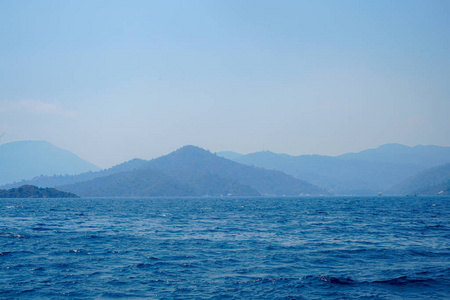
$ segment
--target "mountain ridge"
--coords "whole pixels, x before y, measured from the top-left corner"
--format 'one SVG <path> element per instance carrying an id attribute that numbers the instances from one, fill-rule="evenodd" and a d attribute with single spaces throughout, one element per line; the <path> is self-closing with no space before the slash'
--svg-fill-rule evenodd
<path id="1" fill-rule="evenodd" d="M 21 141 L 8 143 L 0 145 L 0 185 L 14 182 L 26 179 L 31 179 L 37 176 L 44 175 L 61 175 L 68 174 L 72 175 L 88 171 L 97 171 L 101 169 L 93 164 L 82 159 L 74 153 L 60 148 L 48 142 L 44 141 L 28 140 L 30 141 Z"/>
<path id="2" fill-rule="evenodd" d="M 231 160 L 221 157 L 222 152 L 212 153 L 199 147 L 188 145 L 180 148 L 168 154 L 151 160 L 133 159 L 101 171 L 80 173 L 76 175 L 38 176 L 32 179 L 6 185 L 2 188 L 11 188 L 26 184 L 30 184 L 43 187 L 66 187 L 86 182 L 84 186 L 97 196 L 92 180 L 126 172 L 136 172 L 140 170 L 151 169 L 147 174 L 156 181 L 160 180 L 161 185 L 172 186 L 175 194 L 177 189 L 184 190 L 187 195 L 221 195 L 225 194 L 272 195 L 326 194 L 330 192 L 340 195 L 372 195 L 382 192 L 386 194 L 392 193 L 392 187 L 417 174 L 438 162 L 446 161 L 450 162 L 450 147 L 432 146 L 420 146 L 411 147 L 399 144 L 386 144 L 376 148 L 354 153 L 347 153 L 343 159 L 341 156 L 307 155 L 292 156 L 287 154 L 279 154 L 269 151 L 263 151 L 242 155 L 235 152 L 227 152 L 236 158 Z M 123 174 L 110 177 L 112 181 L 117 180 L 123 182 L 132 175 Z M 143 189 L 144 181 L 140 181 L 139 177 L 135 177 L 136 188 Z M 418 155 L 414 160 L 414 164 L 408 163 L 414 157 L 413 153 Z M 103 178 L 96 181 L 107 184 Z M 132 195 L 123 190 L 122 194 Z M 129 183 L 130 187 L 134 185 L 133 181 Z M 117 189 L 111 185 L 110 190 Z M 146 190 L 153 195 L 154 191 Z M 153 186 L 149 180 L 148 185 Z M 373 155 L 367 159 L 361 159 Z"/>
<path id="3" fill-rule="evenodd" d="M 243 165 L 221 157 L 201 148 L 187 145 L 164 156 L 147 161 L 138 159 L 134 159 L 99 172 L 92 172 L 71 176 L 40 177 L 30 181 L 23 182 L 19 184 L 43 184 L 83 196 L 123 196 L 127 197 L 138 196 L 152 197 L 157 196 L 220 196 L 224 195 L 245 196 L 270 195 L 293 195 L 297 196 L 303 194 L 325 195 L 329 192 L 279 171 L 274 171 Z M 160 187 L 166 187 L 165 191 Z"/>
<path id="4" fill-rule="evenodd" d="M 242 155 L 232 160 L 243 164 L 251 165 L 273 170 L 280 170 L 288 174 L 321 187 L 330 189 L 337 194 L 348 195 L 373 195 L 379 192 L 386 192 L 391 186 L 404 180 L 430 167 L 450 161 L 450 147 L 432 146 L 420 146 L 411 147 L 399 144 L 385 144 L 377 148 L 364 150 L 356 153 L 349 153 L 337 156 L 311 155 L 304 155 L 294 156 L 286 154 L 279 154 L 268 151 L 263 151 Z"/>

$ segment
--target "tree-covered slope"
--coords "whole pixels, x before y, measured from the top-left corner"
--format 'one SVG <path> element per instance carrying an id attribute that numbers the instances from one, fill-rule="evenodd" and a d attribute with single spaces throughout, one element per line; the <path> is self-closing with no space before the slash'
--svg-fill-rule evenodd
<path id="1" fill-rule="evenodd" d="M 358 160 L 342 159 L 330 156 L 312 155 L 291 156 L 286 154 L 278 154 L 267 151 L 248 154 L 235 159 L 236 162 L 251 166 L 255 166 L 272 170 L 278 170 L 321 187 L 329 189 L 338 194 L 372 195 L 384 190 L 395 182 L 399 182 L 420 171 L 424 168 L 419 165 L 398 164 L 392 163 Z"/>
<path id="2" fill-rule="evenodd" d="M 168 176 L 162 172 L 151 168 L 148 168 L 131 171 L 121 172 L 80 183 L 57 187 L 63 190 L 76 193 L 82 196 L 99 197 L 142 197 L 171 196 L 216 196 L 227 195 L 248 196 L 259 195 L 259 193 L 249 187 L 225 178 L 221 178 L 213 174 L 202 174 L 192 177 L 188 180 L 181 181 Z"/>
<path id="3" fill-rule="evenodd" d="M 155 169 L 160 170 L 169 176 L 183 182 L 187 182 L 196 176 L 208 174 L 214 174 L 222 178 L 229 178 L 235 181 L 252 188 L 262 194 L 273 195 L 293 195 L 310 194 L 315 195 L 328 193 L 326 191 L 304 181 L 295 178 L 282 172 L 270 170 L 240 164 L 218 156 L 198 147 L 192 146 L 186 146 L 165 156 L 153 160 L 149 162 L 149 166 Z"/>
<path id="4" fill-rule="evenodd" d="M 193 190 L 169 178 L 162 173 L 146 169 L 148 170 L 130 171 L 121 172 L 70 185 L 66 185 L 58 187 L 59 189 L 76 193 L 82 196 L 99 197 L 127 197 L 140 196 L 144 197 L 161 196 L 179 196 L 183 195 L 190 196 L 194 194 Z"/>
<path id="5" fill-rule="evenodd" d="M 408 164 L 419 165 L 425 168 L 433 167 L 447 163 L 450 163 L 450 147 L 445 147 L 430 145 L 420 145 L 412 147 L 399 144 L 386 144 L 377 148 L 365 150 L 357 153 L 349 153 L 338 156 L 339 159 L 360 160 L 383 163 Z"/>
<path id="6" fill-rule="evenodd" d="M 78 196 L 72 193 L 59 191 L 53 188 L 41 188 L 34 186 L 29 185 L 25 185 L 20 187 L 7 190 L 0 190 L 0 198 L 78 198 Z"/>
<path id="7" fill-rule="evenodd" d="M 399 184 L 394 186 L 388 190 L 388 193 L 395 194 L 403 195 L 410 194 L 423 194 L 430 195 L 437 194 L 442 191 L 445 192 L 446 188 L 447 190 L 450 179 L 450 163 L 427 169 L 421 172 L 416 175 L 411 177 Z"/>
<path id="8" fill-rule="evenodd" d="M 148 165 L 148 161 L 140 159 L 135 159 L 125 162 L 105 170 L 94 172 L 87 172 L 75 175 L 65 175 L 43 176 L 39 176 L 29 180 L 25 180 L 11 184 L 7 184 L 2 186 L 2 188 L 12 188 L 27 184 L 28 185 L 34 185 L 40 187 L 53 187 L 65 185 L 69 185 L 82 182 L 88 181 L 96 178 L 103 177 L 117 173 L 131 171 L 140 169 L 144 168 Z"/>
<path id="9" fill-rule="evenodd" d="M 200 148 L 192 146 L 186 146 L 165 156 L 146 162 L 137 169 L 102 176 L 88 181 L 57 187 L 63 190 L 73 192 L 83 196 L 207 196 L 218 196 L 222 195 L 245 196 L 270 195 L 283 195 L 328 194 L 317 187 L 292 177 L 279 171 L 273 171 L 242 165 L 220 157 Z"/>
<path id="10" fill-rule="evenodd" d="M 436 184 L 432 184 L 428 186 L 420 188 L 415 191 L 414 190 L 414 194 L 425 195 L 450 195 L 450 180 L 447 180 L 447 181 Z"/>

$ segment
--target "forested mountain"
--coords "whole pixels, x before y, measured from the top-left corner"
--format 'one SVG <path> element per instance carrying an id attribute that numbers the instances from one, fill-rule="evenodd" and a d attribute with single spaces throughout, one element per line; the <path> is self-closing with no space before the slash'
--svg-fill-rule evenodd
<path id="1" fill-rule="evenodd" d="M 445 181 L 447 182 L 442 182 L 438 184 L 434 184 L 424 187 L 418 189 L 414 191 L 414 195 L 418 194 L 419 195 L 430 195 L 428 196 L 435 195 L 450 195 L 450 180 Z"/>
<path id="2" fill-rule="evenodd" d="M 450 163 L 447 164 L 431 168 L 421 172 L 418 174 L 409 178 L 401 183 L 392 187 L 389 191 L 390 193 L 395 194 L 403 195 L 410 194 L 433 195 L 440 194 L 448 194 L 450 186 Z"/>
<path id="3" fill-rule="evenodd" d="M 278 170 L 321 187 L 329 189 L 338 194 L 370 195 L 374 195 L 392 185 L 393 182 L 397 182 L 410 176 L 424 169 L 417 165 L 406 165 L 356 160 L 345 160 L 328 156 L 312 155 L 292 156 L 284 154 L 277 154 L 266 151 L 249 154 L 235 159 L 235 161 L 243 164 L 256 166 L 272 170 Z"/>
<path id="4" fill-rule="evenodd" d="M 358 153 L 349 153 L 338 156 L 336 158 L 354 160 L 361 160 L 374 162 L 387 163 L 418 165 L 427 168 L 444 164 L 450 162 L 450 147 L 445 147 L 430 145 L 420 145 L 412 147 L 399 144 L 386 144 L 377 148 L 365 150 Z"/>
<path id="5" fill-rule="evenodd" d="M 0 145 L 0 185 L 33 178 L 42 175 L 62 175 L 69 174 L 71 175 L 89 171 L 98 171 L 100 168 L 82 159 L 76 155 L 68 151 L 59 148 L 45 141 L 19 141 Z"/>
<path id="6" fill-rule="evenodd" d="M 228 195 L 242 196 L 261 195 L 286 195 L 327 194 L 327 192 L 317 187 L 278 171 L 272 171 L 243 165 L 215 155 L 210 152 L 194 146 L 185 146 L 170 154 L 147 162 L 144 167 L 131 171 L 121 172 L 101 177 L 85 182 L 58 187 L 63 190 L 77 193 L 83 196 L 202 196 L 207 195 L 211 196 Z"/>
<path id="7" fill-rule="evenodd" d="M 94 172 L 87 172 L 76 175 L 39 176 L 33 179 L 2 186 L 2 188 L 12 188 L 27 184 L 43 187 L 62 187 L 68 191 L 72 191 L 83 196 L 171 196 L 233 195 L 293 195 L 308 194 L 315 195 L 328 193 L 354 195 L 374 195 L 381 191 L 386 194 L 408 194 L 431 185 L 428 193 L 434 193 L 436 189 L 445 189 L 445 177 L 440 181 L 426 179 L 428 175 L 422 175 L 418 180 L 425 184 L 407 183 L 407 179 L 413 180 L 414 176 L 437 163 L 444 161 L 450 162 L 450 147 L 424 146 L 409 147 L 397 144 L 388 144 L 375 149 L 333 157 L 329 156 L 311 155 L 293 156 L 266 151 L 243 155 L 233 152 L 213 154 L 198 147 L 186 146 L 167 155 L 149 161 L 138 159 L 134 159 L 105 170 Z M 234 161 L 221 157 L 221 155 L 232 157 Z"/>
<path id="8" fill-rule="evenodd" d="M 117 173 L 135 170 L 143 168 L 148 165 L 148 161 L 139 159 L 134 159 L 105 170 L 94 172 L 87 172 L 76 175 L 65 175 L 43 176 L 36 177 L 30 180 L 24 180 L 11 184 L 7 184 L 0 187 L 5 188 L 13 188 L 18 187 L 25 184 L 38 186 L 41 187 L 54 187 L 64 185 L 68 185 L 76 183 L 88 181 L 96 178 L 103 177 Z"/>
<path id="9" fill-rule="evenodd" d="M 321 187 L 330 189 L 337 194 L 372 195 L 388 189 L 393 185 L 401 182 L 427 168 L 450 161 L 450 147 L 426 146 L 409 147 L 398 144 L 386 144 L 375 149 L 371 149 L 356 153 L 350 153 L 335 157 L 316 155 L 307 155 L 293 156 L 285 154 L 278 154 L 268 151 L 258 152 L 234 157 L 233 161 L 245 164 L 273 170 L 278 170 Z M 217 153 L 221 156 L 222 152 Z"/>
<path id="10" fill-rule="evenodd" d="M 59 187 L 60 189 L 70 191 L 78 194 L 82 196 L 99 197 L 134 197 L 179 196 L 218 196 L 230 194 L 240 196 L 255 196 L 260 194 L 247 186 L 240 184 L 229 179 L 220 178 L 212 174 L 192 177 L 188 183 L 174 179 L 159 171 L 148 168 L 134 171 L 122 172 L 80 183 L 66 186 Z"/>
<path id="11" fill-rule="evenodd" d="M 29 185 L 25 185 L 20 187 L 7 190 L 0 190 L 0 198 L 78 198 L 78 196 L 74 194 L 66 192 L 59 191 L 53 188 L 41 188 L 34 186 Z"/>

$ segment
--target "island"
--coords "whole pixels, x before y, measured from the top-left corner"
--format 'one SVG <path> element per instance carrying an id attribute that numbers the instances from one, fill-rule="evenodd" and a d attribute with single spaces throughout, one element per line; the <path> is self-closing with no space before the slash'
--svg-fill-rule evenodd
<path id="1" fill-rule="evenodd" d="M 0 190 L 0 198 L 78 198 L 80 197 L 72 193 L 65 192 L 52 188 L 41 188 L 31 185 L 24 185 L 18 188 L 14 188 L 7 190 Z"/>

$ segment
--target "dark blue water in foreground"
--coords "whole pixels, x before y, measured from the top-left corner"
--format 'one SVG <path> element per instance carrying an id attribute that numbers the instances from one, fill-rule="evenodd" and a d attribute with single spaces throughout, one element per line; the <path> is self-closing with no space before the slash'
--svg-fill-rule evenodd
<path id="1" fill-rule="evenodd" d="M 0 201 L 0 298 L 91 298 L 216 299 L 343 299 L 450 299 L 450 197 L 406 198 L 341 198 L 142 199 L 4 199 Z"/>

